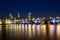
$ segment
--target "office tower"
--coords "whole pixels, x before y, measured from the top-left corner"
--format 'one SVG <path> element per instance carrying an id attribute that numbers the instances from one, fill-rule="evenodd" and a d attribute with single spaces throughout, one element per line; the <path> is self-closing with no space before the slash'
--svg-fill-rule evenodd
<path id="1" fill-rule="evenodd" d="M 28 13 L 28 19 L 31 19 L 32 18 L 32 14 L 30 13 Z"/>
<path id="2" fill-rule="evenodd" d="M 17 18 L 20 19 L 20 13 L 18 11 Z"/>
<path id="3" fill-rule="evenodd" d="M 9 15 L 9 19 L 13 19 L 13 17 L 11 13 Z"/>

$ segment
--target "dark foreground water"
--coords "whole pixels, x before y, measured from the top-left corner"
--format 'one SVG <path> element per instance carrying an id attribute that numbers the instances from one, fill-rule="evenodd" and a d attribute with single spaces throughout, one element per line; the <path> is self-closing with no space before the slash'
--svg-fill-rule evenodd
<path id="1" fill-rule="evenodd" d="M 1 24 L 0 27 L 0 40 L 60 40 L 60 24 L 56 25 L 57 24 L 51 25 L 44 25 L 38 24 L 40 25 L 34 24 L 9 24 L 2 26 Z M 2 27 L 3 27 L 3 28 L 2 29 Z"/>

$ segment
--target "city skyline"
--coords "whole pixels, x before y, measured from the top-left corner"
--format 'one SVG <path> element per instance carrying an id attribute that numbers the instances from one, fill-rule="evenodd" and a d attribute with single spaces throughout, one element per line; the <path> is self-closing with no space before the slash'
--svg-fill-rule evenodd
<path id="1" fill-rule="evenodd" d="M 34 16 L 34 14 L 30 12 L 29 12 L 26 14 L 22 16 L 22 13 L 18 12 L 17 11 L 16 15 L 15 15 L 11 13 L 10 13 L 6 16 L 4 16 L 4 17 L 0 15 L 0 18 L 7 18 L 11 17 L 15 18 L 28 18 L 30 13 L 33 19 L 34 18 L 49 18 L 47 19 L 52 18 L 60 18 L 60 16 L 51 16 L 47 17 L 43 16 L 36 16 L 38 17 Z M 36 13 L 36 15 L 37 15 L 37 14 Z M 26 17 L 24 17 L 24 16 L 25 16 Z"/>
<path id="2" fill-rule="evenodd" d="M 0 0 L 0 40 L 60 40 L 60 0 Z"/>
<path id="3" fill-rule="evenodd" d="M 28 14 L 30 11 L 34 17 L 48 17 L 52 16 L 53 17 L 60 16 L 60 1 L 56 0 L 0 0 L 0 16 L 4 16 L 2 17 L 8 16 L 9 13 L 12 13 L 15 17 L 18 11 L 19 12 L 21 13 L 21 17 L 27 17 L 26 14 Z M 24 15 L 26 16 L 23 16 Z"/>
<path id="4" fill-rule="evenodd" d="M 30 13 L 30 16 L 32 16 L 32 18 L 59 18 L 60 20 L 60 16 L 53 16 L 55 17 L 51 16 L 47 17 L 43 16 L 37 16 L 37 17 L 32 15 L 32 13 L 30 12 L 24 15 L 21 15 L 20 11 L 19 13 L 18 11 L 15 15 L 11 13 L 10 13 L 6 16 L 2 17 L 1 15 L 0 18 L 6 18 L 13 17 L 13 19 L 16 18 L 28 18 Z M 37 14 L 36 13 L 36 15 L 37 15 Z M 24 17 L 25 16 L 27 17 Z"/>

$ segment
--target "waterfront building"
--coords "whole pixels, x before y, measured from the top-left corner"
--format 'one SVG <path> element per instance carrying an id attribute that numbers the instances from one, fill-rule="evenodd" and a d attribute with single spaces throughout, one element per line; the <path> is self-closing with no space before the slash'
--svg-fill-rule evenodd
<path id="1" fill-rule="evenodd" d="M 32 14 L 30 13 L 28 13 L 28 20 L 31 20 L 32 18 Z"/>
<path id="2" fill-rule="evenodd" d="M 17 18 L 20 19 L 20 13 L 18 11 L 17 16 Z"/>
<path id="3" fill-rule="evenodd" d="M 9 15 L 9 19 L 13 19 L 13 15 L 10 13 Z"/>

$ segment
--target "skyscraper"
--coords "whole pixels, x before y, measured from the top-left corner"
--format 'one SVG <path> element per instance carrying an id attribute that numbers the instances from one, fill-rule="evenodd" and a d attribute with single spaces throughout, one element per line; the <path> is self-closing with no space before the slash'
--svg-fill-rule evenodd
<path id="1" fill-rule="evenodd" d="M 32 18 L 32 14 L 30 13 L 28 13 L 28 19 L 31 19 Z"/>
<path id="2" fill-rule="evenodd" d="M 11 13 L 9 15 L 9 19 L 13 19 L 13 17 Z"/>
<path id="3" fill-rule="evenodd" d="M 20 16 L 20 13 L 18 12 L 17 17 L 19 20 Z"/>

